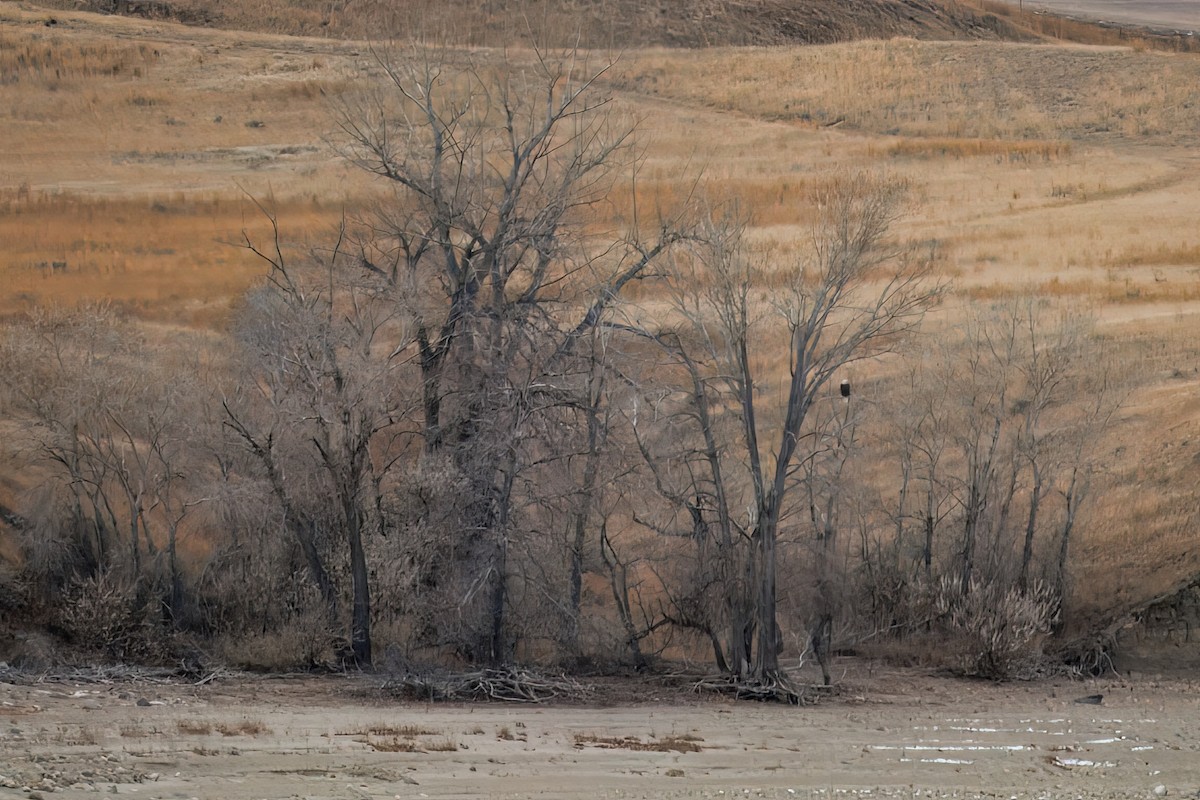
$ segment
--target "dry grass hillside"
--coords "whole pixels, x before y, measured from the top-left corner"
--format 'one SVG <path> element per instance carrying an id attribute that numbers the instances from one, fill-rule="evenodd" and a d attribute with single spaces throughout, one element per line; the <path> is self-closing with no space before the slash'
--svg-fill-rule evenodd
<path id="1" fill-rule="evenodd" d="M 818 43 L 897 36 L 937 39 L 1012 38 L 1029 35 L 1018 26 L 963 3 L 941 0 L 848 0 L 834 4 L 817 0 L 770 0 L 751 2 L 724 0 L 637 2 L 626 0 L 493 0 L 486 3 L 366 0 L 355 1 L 277 0 L 250 3 L 243 0 L 87 0 L 84 9 L 158 19 L 169 19 L 190 24 L 289 34 L 381 39 L 413 36 L 479 46 L 503 46 L 533 33 L 560 46 L 578 39 L 584 46 L 622 49 L 658 45 L 681 47 Z M 46 6 L 76 10 L 82 6 L 71 0 L 47 0 Z"/>
<path id="2" fill-rule="evenodd" d="M 650 200 L 683 195 L 697 178 L 716 196 L 738 197 L 756 219 L 750 236 L 769 253 L 797 253 L 807 241 L 796 203 L 807 189 L 847 164 L 885 170 L 912 183 L 916 202 L 899 233 L 930 244 L 952 293 L 930 324 L 953 327 L 965 303 L 1030 294 L 1062 300 L 1099 318 L 1109 367 L 1136 387 L 1101 443 L 1113 488 L 1088 509 L 1074 571 L 1081 606 L 1097 617 L 1145 600 L 1200 569 L 1194 489 L 1200 466 L 1200 349 L 1194 334 L 1200 305 L 1200 172 L 1200 57 L 1115 47 L 997 42 L 1020 32 L 968 8 L 914 0 L 858 0 L 832 20 L 792 2 L 785 13 L 769 3 L 640 4 L 627 16 L 587 3 L 568 12 L 620 17 L 627 26 L 589 41 L 597 45 L 773 44 L 896 35 L 908 38 L 795 48 L 644 49 L 626 53 L 605 79 L 621 115 L 638 122 L 644 154 L 640 190 Z M 215 330 L 263 270 L 237 243 L 268 230 L 254 199 L 274 209 L 290 239 L 321 242 L 343 215 L 370 205 L 378 190 L 339 160 L 329 140 L 331 105 L 379 67 L 366 46 L 352 41 L 187 27 L 166 21 L 55 11 L 5 1 L 0 12 L 0 314 L 17 315 L 36 305 L 103 299 L 160 328 Z M 271 3 L 250 5 L 182 3 L 137 6 L 212 25 L 352 37 L 372 30 L 383 3 Z M 438 18 L 464 42 L 489 43 L 519 17 L 499 1 Z M 30 483 L 0 475 L 0 504 Z"/>
<path id="3" fill-rule="evenodd" d="M 1196 39 L 1161 25 L 1163 19 L 1186 18 L 1186 13 L 1167 4 L 1151 6 L 1144 21 L 1137 10 L 1123 12 L 1120 25 L 1094 20 L 1112 18 L 1085 10 L 1078 18 L 1047 14 L 1042 4 L 1014 4 L 1003 0 L 845 0 L 835 3 L 818 0 L 705 0 L 698 2 L 667 0 L 647 4 L 625 0 L 493 0 L 487 3 L 367 0 L 269 0 L 263 3 L 234 0 L 33 0 L 38 6 L 67 10 L 85 10 L 200 26 L 293 35 L 380 40 L 420 40 L 501 48 L 532 37 L 544 46 L 579 46 L 620 51 L 651 46 L 682 47 L 752 46 L 830 43 L 901 36 L 927 40 L 1050 40 L 1097 44 L 1128 44 L 1156 49 L 1195 50 Z M 1087 4 L 1064 4 L 1065 13 L 1092 8 Z"/>

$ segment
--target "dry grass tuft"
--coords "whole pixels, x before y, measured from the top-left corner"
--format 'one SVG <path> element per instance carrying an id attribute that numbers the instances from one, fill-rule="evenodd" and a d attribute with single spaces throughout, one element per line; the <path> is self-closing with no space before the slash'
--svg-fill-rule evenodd
<path id="1" fill-rule="evenodd" d="M 701 752 L 702 748 L 698 744 L 703 739 L 688 734 L 671 736 L 652 741 L 643 741 L 635 736 L 615 737 L 607 737 L 590 734 L 575 734 L 574 739 L 575 747 L 593 746 L 608 749 L 623 749 L 635 751 L 660 752 Z"/>
<path id="2" fill-rule="evenodd" d="M 227 737 L 238 736 L 249 736 L 251 737 L 270 733 L 270 730 L 263 722 L 255 720 L 244 720 L 234 723 L 220 723 L 214 726 L 216 731 Z"/>
<path id="3" fill-rule="evenodd" d="M 1070 143 L 1051 141 L 1021 141 L 986 139 L 974 139 L 931 138 L 927 139 L 907 139 L 891 145 L 888 149 L 888 154 L 894 157 L 902 157 L 928 159 L 956 159 L 986 157 L 994 158 L 999 163 L 1023 163 L 1031 161 L 1056 161 L 1069 155 L 1072 149 Z"/>
<path id="4" fill-rule="evenodd" d="M 438 736 L 444 734 L 441 730 L 425 728 L 417 725 L 396 725 L 384 723 L 380 723 L 338 732 L 337 735 L 352 736 L 386 736 L 413 739 L 420 736 Z"/>
<path id="5" fill-rule="evenodd" d="M 366 742 L 370 747 L 376 751 L 393 753 L 397 752 L 412 753 L 424 752 L 415 740 L 398 738 L 392 738 L 385 739 L 367 739 Z"/>
<path id="6" fill-rule="evenodd" d="M 1161 243 L 1152 248 L 1139 248 L 1127 250 L 1109 259 L 1108 265 L 1115 267 L 1161 266 L 1183 266 L 1200 268 L 1200 244 L 1186 244 L 1172 245 Z"/>
<path id="7" fill-rule="evenodd" d="M 456 752 L 459 748 L 458 743 L 448 737 L 442 739 L 425 743 L 425 749 L 429 752 Z"/>
<path id="8" fill-rule="evenodd" d="M 109 39 L 84 41 L 55 34 L 0 29 L 0 87 L 22 84 L 53 92 L 69 83 L 83 80 L 145 77 L 160 57 L 160 52 L 149 44 L 136 45 Z"/>
<path id="9" fill-rule="evenodd" d="M 195 720 L 180 720 L 177 724 L 177 729 L 180 733 L 190 735 L 208 735 L 212 733 L 214 728 L 213 724 L 209 721 Z"/>

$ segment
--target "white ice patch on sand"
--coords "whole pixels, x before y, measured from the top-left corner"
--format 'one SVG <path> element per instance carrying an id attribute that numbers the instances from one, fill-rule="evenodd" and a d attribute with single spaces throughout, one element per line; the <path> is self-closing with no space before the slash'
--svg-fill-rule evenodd
<path id="1" fill-rule="evenodd" d="M 1115 762 L 1105 761 L 1096 761 L 1085 759 L 1055 757 L 1053 763 L 1058 766 L 1065 768 L 1082 767 L 1094 767 L 1111 768 L 1117 766 Z"/>
<path id="2" fill-rule="evenodd" d="M 961 745 L 917 744 L 915 745 L 868 745 L 867 749 L 874 750 L 928 751 L 937 752 L 982 751 L 1020 751 L 1028 749 L 1026 745 L 977 745 L 971 744 Z"/>

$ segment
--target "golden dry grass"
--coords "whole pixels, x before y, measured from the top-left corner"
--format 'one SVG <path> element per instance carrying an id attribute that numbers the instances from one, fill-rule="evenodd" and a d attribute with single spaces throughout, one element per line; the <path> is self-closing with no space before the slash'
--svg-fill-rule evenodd
<path id="1" fill-rule="evenodd" d="M 181 733 L 191 735 L 208 735 L 212 733 L 213 729 L 213 723 L 203 720 L 180 720 L 177 724 L 177 730 Z"/>
<path id="2" fill-rule="evenodd" d="M 225 737 L 242 736 L 251 737 L 270 733 L 270 729 L 260 720 L 245 719 L 235 722 L 223 722 L 215 725 L 215 730 Z"/>
<path id="3" fill-rule="evenodd" d="M 262 272 L 252 256 L 239 245 L 244 232 L 260 240 L 270 235 L 269 226 L 252 203 L 233 200 L 198 201 L 181 194 L 160 199 L 89 198 L 81 195 L 36 195 L 27 200 L 0 204 L 0 239 L 10 244 L 0 255 L 0 273 L 4 274 L 3 306 L 7 312 L 49 303 L 72 305 L 94 298 L 109 298 L 120 308 L 142 318 L 204 325 L 220 321 L 230 301 L 255 283 Z M 290 204 L 277 210 L 300 230 L 319 230 L 331 221 L 309 205 Z"/>
<path id="4" fill-rule="evenodd" d="M 1138 52 L 1129 49 L 985 43 L 923 42 L 899 39 L 802 48 L 748 48 L 690 52 L 644 51 L 625 57 L 613 80 L 627 91 L 678 102 L 741 113 L 757 119 L 792 121 L 815 127 L 845 126 L 874 133 L 915 137 L 1039 140 L 1175 139 L 1196 134 L 1200 108 L 1195 102 L 1200 60 L 1191 55 Z"/>

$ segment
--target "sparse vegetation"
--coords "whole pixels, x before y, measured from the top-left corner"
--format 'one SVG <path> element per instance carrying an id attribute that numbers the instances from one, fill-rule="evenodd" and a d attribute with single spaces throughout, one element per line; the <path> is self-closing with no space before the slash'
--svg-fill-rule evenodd
<path id="1" fill-rule="evenodd" d="M 261 721 L 244 719 L 236 722 L 225 722 L 217 723 L 213 728 L 224 737 L 242 736 L 252 737 L 269 733 L 270 729 Z"/>
<path id="2" fill-rule="evenodd" d="M 586 733 L 581 733 L 574 736 L 575 747 L 580 748 L 589 746 L 612 749 L 620 749 L 649 752 L 701 752 L 702 748 L 699 743 L 704 740 L 690 735 L 670 736 L 658 739 L 652 737 L 649 742 L 635 736 L 612 737 Z"/>

